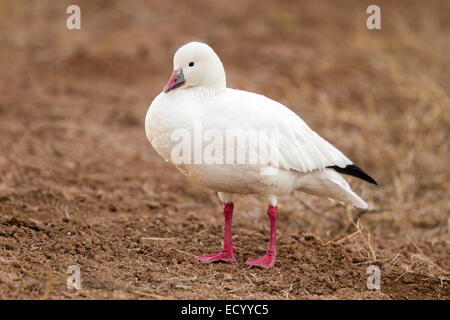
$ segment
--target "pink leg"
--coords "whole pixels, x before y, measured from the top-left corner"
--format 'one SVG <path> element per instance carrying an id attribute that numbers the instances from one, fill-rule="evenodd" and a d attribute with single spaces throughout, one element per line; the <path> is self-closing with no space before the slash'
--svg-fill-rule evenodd
<path id="1" fill-rule="evenodd" d="M 231 231 L 232 223 L 232 218 L 234 206 L 235 205 L 231 202 L 223 204 L 223 214 L 225 219 L 224 234 L 224 244 L 223 249 L 220 253 L 207 254 L 197 257 L 198 260 L 205 263 L 210 262 L 217 261 L 236 262 L 234 254 L 237 250 L 233 247 L 232 242 L 232 235 Z"/>
<path id="2" fill-rule="evenodd" d="M 276 206 L 269 206 L 268 211 L 267 211 L 270 221 L 271 228 L 270 235 L 270 240 L 269 247 L 265 255 L 259 258 L 251 258 L 246 261 L 246 264 L 254 266 L 259 266 L 268 269 L 272 267 L 275 263 L 276 257 L 276 229 L 277 225 L 278 207 Z"/>

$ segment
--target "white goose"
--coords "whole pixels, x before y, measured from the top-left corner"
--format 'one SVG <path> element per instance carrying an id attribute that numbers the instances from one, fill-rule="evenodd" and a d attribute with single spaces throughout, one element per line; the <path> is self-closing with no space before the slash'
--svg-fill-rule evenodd
<path id="1" fill-rule="evenodd" d="M 268 212 L 271 227 L 269 247 L 264 257 L 246 260 L 246 264 L 268 268 L 275 264 L 276 252 L 277 196 L 297 190 L 334 199 L 361 208 L 368 208 L 367 203 L 351 190 L 350 186 L 339 173 L 352 175 L 375 184 L 374 180 L 366 174 L 341 152 L 317 134 L 296 114 L 280 103 L 259 94 L 227 88 L 225 72 L 221 60 L 210 46 L 199 42 L 190 42 L 178 49 L 174 56 L 174 71 L 164 90 L 152 102 L 146 116 L 145 127 L 147 138 L 158 153 L 165 159 L 172 162 L 182 173 L 218 193 L 222 202 L 225 221 L 223 250 L 217 253 L 197 257 L 201 262 L 223 261 L 234 262 L 236 249 L 232 246 L 231 225 L 234 206 L 232 194 L 259 194 L 267 197 L 269 203 Z"/>

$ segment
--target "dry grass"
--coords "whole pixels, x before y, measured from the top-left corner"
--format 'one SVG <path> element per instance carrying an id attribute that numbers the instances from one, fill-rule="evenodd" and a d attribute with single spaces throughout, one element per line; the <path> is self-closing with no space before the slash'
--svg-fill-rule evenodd
<path id="1" fill-rule="evenodd" d="M 302 272 L 310 272 L 311 284 L 300 274 L 301 286 L 289 278 L 300 273 L 281 263 L 301 258 L 309 240 L 295 244 L 298 234 L 308 232 L 329 255 L 346 255 L 346 268 L 381 264 L 385 285 L 382 298 L 448 298 L 450 261 L 449 248 L 450 222 L 449 182 L 450 68 L 450 1 L 378 1 L 382 14 L 382 30 L 370 31 L 365 26 L 367 4 L 359 1 L 240 1 L 234 5 L 221 1 L 82 1 L 82 31 L 65 30 L 65 9 L 71 1 L 20 1 L 4 0 L 0 2 L 0 62 L 0 98 L 0 216 L 6 231 L 0 234 L 0 291 L 2 298 L 42 297 L 173 298 L 239 298 L 244 297 L 288 299 L 317 297 L 370 298 L 361 286 L 350 283 L 346 289 L 313 293 L 313 282 L 322 276 L 305 267 Z M 142 126 L 148 103 L 160 91 L 171 70 L 171 56 L 176 48 L 189 40 L 205 40 L 220 54 L 226 68 L 229 86 L 262 93 L 288 105 L 325 138 L 333 143 L 380 183 L 376 188 L 350 178 L 352 186 L 370 205 L 372 212 L 360 213 L 334 203 L 296 193 L 280 199 L 280 241 L 288 248 L 277 264 L 277 281 L 267 288 L 267 276 L 258 271 L 219 265 L 197 268 L 193 279 L 191 263 L 185 269 L 172 261 L 190 261 L 206 245 L 219 244 L 221 219 L 214 195 L 196 187 L 159 159 L 146 142 Z M 106 266 L 87 259 L 86 267 L 101 280 L 90 281 L 95 288 L 74 294 L 60 289 L 67 261 L 88 258 L 70 252 L 43 259 L 40 244 L 49 240 L 38 232 L 51 229 L 45 225 L 63 218 L 76 222 L 83 239 L 106 245 Z M 235 223 L 238 245 L 245 254 L 264 249 L 267 225 L 260 200 L 250 197 L 237 203 L 240 214 Z M 183 230 L 184 218 L 204 223 L 189 236 Z M 134 279 L 135 272 L 153 275 L 157 287 Z M 22 224 L 8 225 L 11 217 L 37 223 L 39 231 Z M 21 243 L 14 232 L 34 241 Z M 129 258 L 125 267 L 120 263 L 120 254 Z M 233 280 L 224 279 L 222 273 L 232 273 Z M 137 248 L 145 251 L 145 257 L 133 252 Z M 261 247 L 248 248 L 256 239 Z M 326 276 L 331 277 L 338 272 L 331 268 Z M 108 267 L 109 276 L 98 271 Z M 366 277 L 362 268 L 358 276 Z"/>

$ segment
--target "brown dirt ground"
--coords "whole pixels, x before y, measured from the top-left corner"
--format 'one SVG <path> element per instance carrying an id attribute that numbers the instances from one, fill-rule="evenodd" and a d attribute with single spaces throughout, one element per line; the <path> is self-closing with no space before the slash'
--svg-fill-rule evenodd
<path id="1" fill-rule="evenodd" d="M 370 31 L 365 28 L 367 3 L 359 1 L 240 1 L 232 4 L 228 1 L 77 1 L 82 11 L 82 30 L 69 32 L 65 27 L 66 7 L 73 1 L 0 1 L 0 299 L 134 298 L 219 299 L 450 299 L 449 204 L 450 42 L 450 1 L 378 1 L 382 11 L 382 30 Z M 193 256 L 219 250 L 222 238 L 222 218 L 217 195 L 192 183 L 157 155 L 146 140 L 143 125 L 148 106 L 170 76 L 173 51 L 183 43 L 198 39 L 210 43 L 224 60 L 230 86 L 263 93 L 288 105 L 315 129 L 379 181 L 378 188 L 349 177 L 353 188 L 376 210 L 362 215 L 356 228 L 350 221 L 358 212 L 329 201 L 298 193 L 280 198 L 279 253 L 275 267 L 268 271 L 245 266 L 244 259 L 262 254 L 266 250 L 269 228 L 263 202 L 255 197 L 241 197 L 237 202 L 233 228 L 235 244 L 239 251 L 236 264 L 199 264 Z M 372 263 L 381 267 L 382 288 L 376 292 L 366 289 L 366 267 Z M 67 267 L 74 264 L 81 267 L 82 289 L 77 291 L 66 289 Z"/>

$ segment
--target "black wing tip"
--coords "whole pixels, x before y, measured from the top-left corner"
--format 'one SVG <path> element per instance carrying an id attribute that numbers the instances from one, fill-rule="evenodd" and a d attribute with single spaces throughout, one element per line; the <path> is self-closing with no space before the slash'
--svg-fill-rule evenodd
<path id="1" fill-rule="evenodd" d="M 340 173 L 350 175 L 361 179 L 365 181 L 373 184 L 378 185 L 378 183 L 371 177 L 367 174 L 360 168 L 354 164 L 350 164 L 352 165 L 348 165 L 344 168 L 343 168 L 336 166 L 331 166 L 327 168 L 331 168 Z"/>

